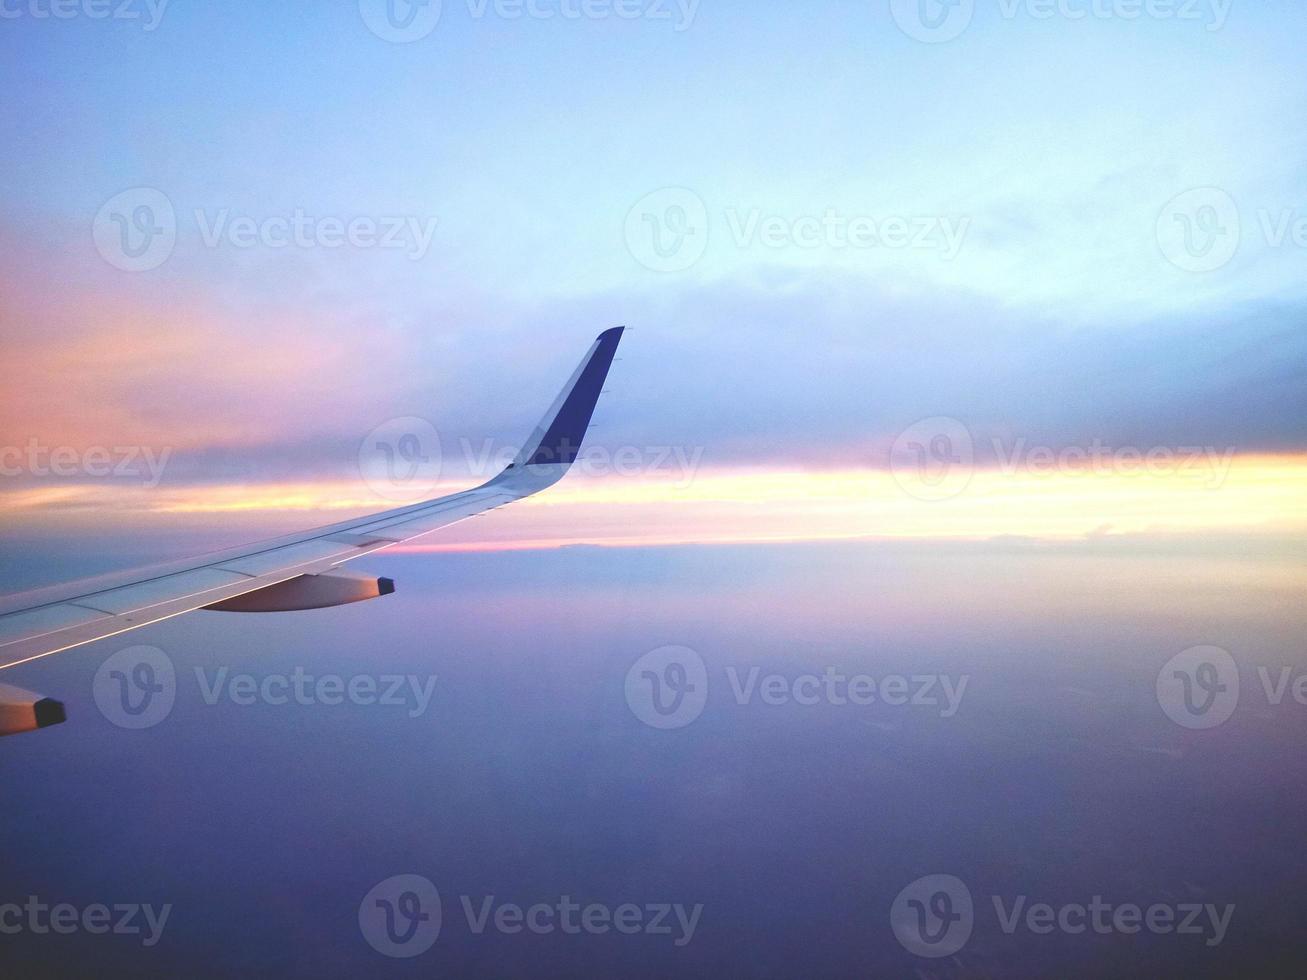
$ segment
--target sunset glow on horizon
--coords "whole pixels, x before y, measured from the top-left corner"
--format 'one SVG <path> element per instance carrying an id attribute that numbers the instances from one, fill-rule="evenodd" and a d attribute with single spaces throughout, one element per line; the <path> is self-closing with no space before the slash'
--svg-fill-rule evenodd
<path id="1" fill-rule="evenodd" d="M 1307 532 L 1307 455 L 1249 455 L 1230 458 L 1227 470 L 1119 471 L 976 468 L 966 472 L 961 490 L 935 500 L 908 475 L 875 468 L 832 471 L 784 469 L 706 469 L 687 481 L 612 476 L 568 479 L 549 493 L 460 524 L 395 550 L 430 552 L 551 548 L 570 545 L 653 546 L 674 544 L 827 541 L 866 539 L 969 540 L 1015 537 L 1054 541 L 1117 535 L 1230 533 L 1297 535 Z M 4 492 L 3 510 L 44 526 L 112 515 L 126 525 L 148 531 L 152 521 L 222 517 L 257 529 L 273 520 L 281 527 L 306 528 L 406 503 L 381 499 L 358 480 L 325 480 L 288 483 L 134 487 L 106 483 L 53 486 Z M 432 496 L 467 487 L 442 483 Z"/>

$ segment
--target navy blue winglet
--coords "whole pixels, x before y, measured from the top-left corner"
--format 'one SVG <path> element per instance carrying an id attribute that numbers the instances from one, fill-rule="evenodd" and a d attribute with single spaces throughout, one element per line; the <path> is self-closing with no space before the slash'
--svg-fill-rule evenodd
<path id="1" fill-rule="evenodd" d="M 537 447 L 525 464 L 571 464 L 577 457 L 625 327 L 618 326 L 605 331 L 597 338 L 591 354 L 580 370 L 574 382 Z"/>

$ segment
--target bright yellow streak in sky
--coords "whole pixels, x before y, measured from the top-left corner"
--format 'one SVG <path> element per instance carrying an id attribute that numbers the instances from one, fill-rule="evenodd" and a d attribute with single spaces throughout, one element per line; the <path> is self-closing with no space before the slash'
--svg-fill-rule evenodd
<path id="1" fill-rule="evenodd" d="M 1237 532 L 1299 533 L 1307 528 L 1307 456 L 1245 456 L 1232 459 L 1228 471 L 1209 465 L 1146 472 L 1138 468 L 1096 472 L 1088 469 L 1047 471 L 980 469 L 942 489 L 955 492 L 943 499 L 921 499 L 913 494 L 939 495 L 941 488 L 919 485 L 880 469 L 833 471 L 761 470 L 705 470 L 689 479 L 573 476 L 542 495 L 436 533 L 408 547 L 423 549 L 543 547 L 580 543 L 623 545 L 876 538 L 907 539 L 982 539 L 1008 535 L 1055 540 L 1105 534 Z M 376 497 L 359 480 L 267 485 L 237 485 L 142 488 L 112 483 L 29 487 L 0 492 L 0 509 L 30 526 L 54 520 L 85 521 L 108 516 L 140 527 L 153 515 L 173 515 L 200 522 L 208 515 L 251 520 L 273 519 L 305 528 L 401 504 Z M 432 495 L 460 488 L 452 485 L 434 490 Z"/>

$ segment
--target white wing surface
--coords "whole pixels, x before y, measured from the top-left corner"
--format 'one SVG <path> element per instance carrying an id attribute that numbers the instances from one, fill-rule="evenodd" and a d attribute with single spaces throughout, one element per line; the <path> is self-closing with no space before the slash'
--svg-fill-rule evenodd
<path id="1" fill-rule="evenodd" d="M 341 564 L 538 493 L 560 480 L 577 456 L 624 329 L 617 326 L 599 336 L 514 461 L 493 479 L 473 489 L 249 546 L 203 556 L 152 571 L 148 576 L 98 589 L 21 605 L 0 616 L 0 670 L 206 606 L 231 611 L 270 611 L 311 608 L 361 600 L 394 591 L 389 579 L 367 578 L 339 570 Z M 0 684 L 0 735 L 63 721 L 62 706 L 50 699 L 7 697 L 17 690 Z M 32 724 L 15 727 L 5 721 L 31 714 Z M 45 707 L 26 712 L 28 702 Z M 14 710 L 5 714 L 6 703 L 14 703 Z"/>

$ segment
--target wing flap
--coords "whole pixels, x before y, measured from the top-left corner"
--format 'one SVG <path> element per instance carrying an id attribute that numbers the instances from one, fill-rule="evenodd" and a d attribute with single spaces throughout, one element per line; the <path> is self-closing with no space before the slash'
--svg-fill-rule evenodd
<path id="1" fill-rule="evenodd" d="M 245 558 L 224 562 L 215 568 L 225 571 L 230 571 L 250 577 L 255 577 L 279 570 L 320 563 L 324 561 L 351 555 L 358 549 L 348 543 L 322 538 L 287 546 Z"/>
<path id="2" fill-rule="evenodd" d="M 115 615 L 125 614 L 165 602 L 202 595 L 227 586 L 237 585 L 249 580 L 251 576 L 232 571 L 223 571 L 213 567 L 207 567 L 81 597 L 76 600 L 77 605 Z"/>
<path id="3" fill-rule="evenodd" d="M 46 635 L 107 618 L 110 614 L 67 603 L 62 603 L 0 616 L 0 651 L 4 650 L 7 645 L 17 641 Z"/>
<path id="4" fill-rule="evenodd" d="M 451 506 L 438 508 L 420 515 L 397 518 L 360 527 L 356 533 L 391 538 L 396 543 L 438 529 L 517 499 L 517 495 L 510 493 L 480 493 L 476 498 L 460 501 Z"/>

